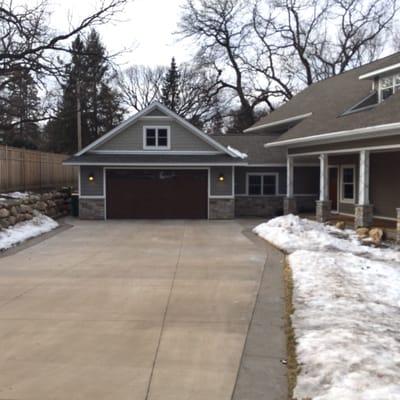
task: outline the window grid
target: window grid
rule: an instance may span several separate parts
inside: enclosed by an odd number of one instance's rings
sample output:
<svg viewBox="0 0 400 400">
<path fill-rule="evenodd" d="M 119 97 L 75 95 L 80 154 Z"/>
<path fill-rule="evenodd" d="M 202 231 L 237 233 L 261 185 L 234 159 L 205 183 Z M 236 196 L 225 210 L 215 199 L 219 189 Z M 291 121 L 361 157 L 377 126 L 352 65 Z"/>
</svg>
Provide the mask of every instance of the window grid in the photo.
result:
<svg viewBox="0 0 400 400">
<path fill-rule="evenodd" d="M 400 91 L 400 74 L 396 74 L 396 75 L 381 78 L 379 82 L 380 82 L 380 97 L 381 101 L 385 100 L 386 99 L 395 93 L 399 91 Z"/>
<path fill-rule="evenodd" d="M 273 196 L 278 194 L 278 178 L 276 174 L 248 174 L 247 183 L 247 191 L 248 195 L 257 196 Z"/>
<path fill-rule="evenodd" d="M 343 166 L 342 169 L 341 184 L 342 182 L 341 189 L 341 200 L 344 202 L 349 202 L 353 203 L 355 200 L 355 170 L 354 166 Z"/>
<path fill-rule="evenodd" d="M 143 138 L 144 148 L 151 149 L 170 149 L 170 140 L 169 127 L 155 126 L 156 127 L 145 126 L 143 129 Z"/>
</svg>

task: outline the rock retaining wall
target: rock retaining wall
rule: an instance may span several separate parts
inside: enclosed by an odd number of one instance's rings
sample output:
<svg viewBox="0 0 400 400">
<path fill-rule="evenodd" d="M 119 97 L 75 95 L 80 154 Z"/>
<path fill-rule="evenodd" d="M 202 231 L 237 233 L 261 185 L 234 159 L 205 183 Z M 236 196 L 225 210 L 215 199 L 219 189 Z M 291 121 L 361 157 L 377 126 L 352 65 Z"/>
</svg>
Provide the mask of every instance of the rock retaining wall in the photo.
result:
<svg viewBox="0 0 400 400">
<path fill-rule="evenodd" d="M 56 219 L 69 214 L 69 205 L 70 199 L 68 194 L 63 192 L 47 192 L 49 193 L 38 194 L 32 193 L 23 198 L 15 198 L 9 197 L 5 194 L 0 194 L 0 229 L 5 229 L 18 223 L 19 222 L 30 220 L 41 213 L 50 217 Z"/>
</svg>

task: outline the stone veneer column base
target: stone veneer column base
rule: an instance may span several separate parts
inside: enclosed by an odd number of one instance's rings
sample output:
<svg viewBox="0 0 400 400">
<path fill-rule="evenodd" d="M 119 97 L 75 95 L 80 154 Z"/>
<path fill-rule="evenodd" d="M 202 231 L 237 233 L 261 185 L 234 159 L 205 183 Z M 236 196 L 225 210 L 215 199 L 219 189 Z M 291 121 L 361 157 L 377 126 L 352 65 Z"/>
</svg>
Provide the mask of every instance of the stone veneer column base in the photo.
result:
<svg viewBox="0 0 400 400">
<path fill-rule="evenodd" d="M 317 200 L 316 203 L 316 220 L 319 222 L 325 222 L 330 219 L 331 215 L 331 201 L 325 201 Z"/>
<path fill-rule="evenodd" d="M 355 205 L 355 218 L 354 222 L 355 228 L 364 227 L 369 227 L 372 225 L 373 221 L 373 205 Z"/>
<path fill-rule="evenodd" d="M 397 213 L 397 242 L 399 242 L 400 244 L 400 208 L 398 208 L 396 209 Z"/>
<path fill-rule="evenodd" d="M 285 197 L 284 200 L 284 213 L 285 215 L 292 214 L 296 214 L 297 212 L 297 202 L 295 198 L 293 197 Z"/>
<path fill-rule="evenodd" d="M 99 199 L 79 198 L 79 217 L 82 219 L 96 220 L 100 220 L 104 219 L 104 199 Z"/>
<path fill-rule="evenodd" d="M 233 219 L 235 216 L 235 199 L 221 198 L 209 198 L 209 219 Z"/>
</svg>

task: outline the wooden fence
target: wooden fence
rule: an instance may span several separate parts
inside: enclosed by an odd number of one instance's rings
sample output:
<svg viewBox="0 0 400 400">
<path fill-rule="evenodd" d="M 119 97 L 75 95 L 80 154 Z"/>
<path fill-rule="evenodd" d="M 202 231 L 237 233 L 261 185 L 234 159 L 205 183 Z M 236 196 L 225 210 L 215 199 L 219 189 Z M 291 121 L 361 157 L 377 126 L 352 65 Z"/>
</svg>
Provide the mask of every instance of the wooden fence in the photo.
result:
<svg viewBox="0 0 400 400">
<path fill-rule="evenodd" d="M 78 172 L 77 167 L 63 166 L 61 162 L 70 156 L 63 154 L 57 154 L 23 149 L 0 145 L 0 192 L 31 190 L 43 190 L 57 188 L 64 186 L 76 186 L 77 182 Z"/>
</svg>

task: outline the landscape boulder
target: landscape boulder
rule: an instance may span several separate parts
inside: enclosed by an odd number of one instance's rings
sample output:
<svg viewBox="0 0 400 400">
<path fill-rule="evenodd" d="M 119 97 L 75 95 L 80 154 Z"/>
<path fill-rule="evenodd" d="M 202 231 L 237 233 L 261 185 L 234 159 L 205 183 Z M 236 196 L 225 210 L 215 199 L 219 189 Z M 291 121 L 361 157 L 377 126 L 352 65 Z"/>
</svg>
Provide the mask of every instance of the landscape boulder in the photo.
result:
<svg viewBox="0 0 400 400">
<path fill-rule="evenodd" d="M 1 219 L 9 217 L 10 213 L 10 211 L 6 208 L 1 208 L 0 211 L 0 217 Z"/>
<path fill-rule="evenodd" d="M 335 225 L 336 228 L 339 229 L 344 230 L 346 226 L 345 222 L 343 221 L 337 221 Z"/>
<path fill-rule="evenodd" d="M 369 236 L 371 239 L 373 243 L 378 244 L 382 241 L 384 233 L 382 229 L 380 228 L 371 228 L 369 232 Z"/>
<path fill-rule="evenodd" d="M 369 228 L 363 227 L 356 229 L 356 233 L 361 239 L 366 238 L 369 236 Z"/>
</svg>

